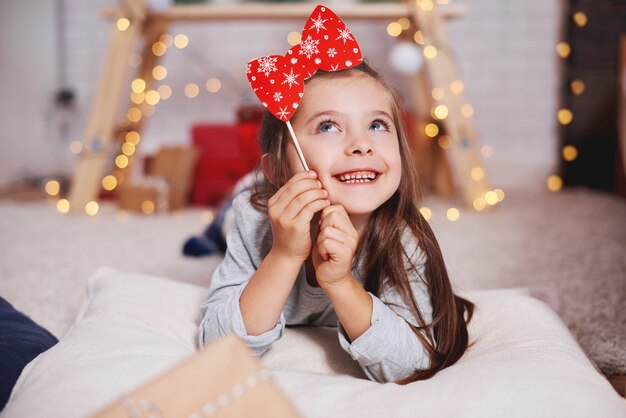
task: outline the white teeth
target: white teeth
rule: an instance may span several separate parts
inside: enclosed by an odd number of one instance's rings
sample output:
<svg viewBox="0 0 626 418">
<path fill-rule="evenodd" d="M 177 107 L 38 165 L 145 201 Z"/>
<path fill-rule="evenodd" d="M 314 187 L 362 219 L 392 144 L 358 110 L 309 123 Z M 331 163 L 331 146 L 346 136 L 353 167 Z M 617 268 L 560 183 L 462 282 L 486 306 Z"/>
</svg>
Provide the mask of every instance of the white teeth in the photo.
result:
<svg viewBox="0 0 626 418">
<path fill-rule="evenodd" d="M 338 177 L 340 181 L 350 184 L 355 183 L 366 183 L 372 181 L 377 177 L 377 173 L 373 172 L 366 171 L 362 172 L 355 172 L 343 174 Z"/>
</svg>

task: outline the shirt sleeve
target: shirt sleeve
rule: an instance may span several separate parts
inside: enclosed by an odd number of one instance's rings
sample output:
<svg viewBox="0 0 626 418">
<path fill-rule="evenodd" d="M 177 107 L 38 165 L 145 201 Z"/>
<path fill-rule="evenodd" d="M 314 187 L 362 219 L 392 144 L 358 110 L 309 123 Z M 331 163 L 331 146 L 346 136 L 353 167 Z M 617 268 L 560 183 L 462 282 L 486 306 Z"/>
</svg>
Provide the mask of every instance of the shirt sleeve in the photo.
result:
<svg viewBox="0 0 626 418">
<path fill-rule="evenodd" d="M 399 380 L 410 376 L 414 371 L 429 368 L 430 362 L 427 352 L 409 324 L 416 326 L 418 322 L 417 318 L 397 291 L 389 286 L 384 286 L 382 294 L 378 297 L 370 293 L 373 303 L 370 327 L 360 336 L 351 343 L 343 327 L 339 323 L 339 340 L 341 345 L 361 367 L 370 379 L 379 382 L 390 382 Z M 425 255 L 414 247 L 412 259 L 418 261 L 417 269 L 410 270 L 409 281 L 412 292 L 422 315 L 427 324 L 431 321 L 432 311 L 429 294 L 423 279 Z"/>
<path fill-rule="evenodd" d="M 228 333 L 234 333 L 244 340 L 256 356 L 263 354 L 271 344 L 282 336 L 285 324 L 285 319 L 282 313 L 276 326 L 272 329 L 258 336 L 251 336 L 247 334 L 241 312 L 239 301 L 242 292 L 262 260 L 260 250 L 263 246 L 263 240 L 254 229 L 255 225 L 263 225 L 254 218 L 259 216 L 249 204 L 249 193 L 243 193 L 236 198 L 233 207 L 236 221 L 227 236 L 227 249 L 224 259 L 217 268 L 212 277 L 208 295 L 202 305 L 204 313 L 200 324 L 199 335 L 200 346 L 207 344 Z M 253 241 L 249 243 L 246 237 Z"/>
</svg>

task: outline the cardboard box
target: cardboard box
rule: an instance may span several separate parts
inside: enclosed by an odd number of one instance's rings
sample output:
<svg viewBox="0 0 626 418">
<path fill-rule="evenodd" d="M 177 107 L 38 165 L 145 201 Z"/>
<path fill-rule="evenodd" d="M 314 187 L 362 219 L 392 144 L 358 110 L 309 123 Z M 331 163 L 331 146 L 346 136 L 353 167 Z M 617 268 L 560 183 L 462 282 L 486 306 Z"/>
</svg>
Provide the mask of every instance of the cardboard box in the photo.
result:
<svg viewBox="0 0 626 418">
<path fill-rule="evenodd" d="M 93 418 L 119 418 L 156 416 L 165 418 L 216 417 L 222 418 L 249 417 L 296 418 L 300 416 L 297 411 L 284 396 L 272 380 L 267 370 L 262 369 L 260 363 L 238 337 L 229 335 L 212 344 L 124 398 L 117 401 L 96 414 Z"/>
</svg>

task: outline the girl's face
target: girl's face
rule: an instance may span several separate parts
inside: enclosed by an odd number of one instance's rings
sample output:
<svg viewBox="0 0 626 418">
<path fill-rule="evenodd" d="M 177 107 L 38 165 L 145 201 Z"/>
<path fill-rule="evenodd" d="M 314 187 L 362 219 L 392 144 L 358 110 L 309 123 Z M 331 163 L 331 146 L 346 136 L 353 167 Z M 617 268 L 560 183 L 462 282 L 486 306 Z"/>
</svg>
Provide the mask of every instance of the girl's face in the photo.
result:
<svg viewBox="0 0 626 418">
<path fill-rule="evenodd" d="M 392 100 L 387 90 L 375 79 L 363 73 L 355 71 L 350 76 L 312 79 L 306 86 L 305 94 L 297 111 L 291 121 L 306 160 L 311 169 L 317 172 L 318 178 L 328 192 L 331 203 L 343 205 L 349 215 L 368 215 L 390 198 L 399 187 L 402 169 L 397 131 L 393 121 Z M 287 160 L 292 174 L 304 170 L 291 139 L 287 138 Z"/>
</svg>

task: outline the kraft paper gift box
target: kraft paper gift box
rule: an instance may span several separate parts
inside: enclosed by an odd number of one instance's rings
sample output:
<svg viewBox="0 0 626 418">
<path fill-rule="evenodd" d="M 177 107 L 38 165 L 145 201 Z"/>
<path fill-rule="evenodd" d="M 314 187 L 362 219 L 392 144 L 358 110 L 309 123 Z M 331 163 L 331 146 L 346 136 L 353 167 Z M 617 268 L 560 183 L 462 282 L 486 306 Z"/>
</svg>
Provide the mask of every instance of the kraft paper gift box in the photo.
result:
<svg viewBox="0 0 626 418">
<path fill-rule="evenodd" d="M 257 417 L 294 418 L 301 417 L 297 411 L 282 394 L 270 376 L 268 371 L 262 368 L 260 363 L 239 338 L 232 334 L 224 337 L 183 361 L 173 368 L 102 410 L 91 418 L 124 418 L 147 417 L 180 418 L 198 418 L 207 416 L 223 418 L 253 416 Z"/>
</svg>

